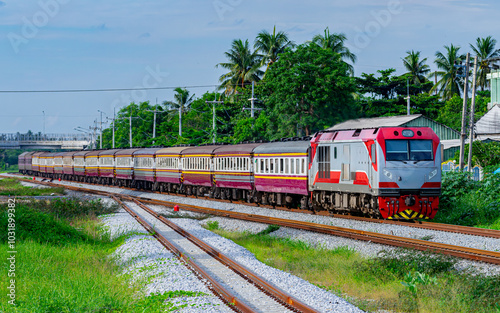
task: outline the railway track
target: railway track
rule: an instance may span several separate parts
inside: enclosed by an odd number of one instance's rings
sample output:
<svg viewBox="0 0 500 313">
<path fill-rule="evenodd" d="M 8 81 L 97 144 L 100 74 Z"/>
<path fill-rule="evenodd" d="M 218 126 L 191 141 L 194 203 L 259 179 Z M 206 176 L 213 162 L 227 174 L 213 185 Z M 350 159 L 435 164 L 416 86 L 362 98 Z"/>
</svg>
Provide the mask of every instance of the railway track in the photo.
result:
<svg viewBox="0 0 500 313">
<path fill-rule="evenodd" d="M 159 215 L 135 198 L 127 196 L 111 196 L 162 244 L 190 266 L 199 275 L 210 282 L 211 290 L 232 308 L 240 312 L 300 312 L 311 313 L 317 311 L 266 281 L 249 270 L 202 241 L 180 227 Z M 131 204 L 135 204 L 136 208 L 131 208 Z M 154 223 L 160 220 L 160 224 Z"/>
<path fill-rule="evenodd" d="M 422 240 L 377 233 L 353 229 L 293 220 L 289 220 L 259 215 L 242 213 L 183 204 L 179 204 L 167 201 L 157 200 L 142 196 L 136 198 L 143 202 L 170 207 L 177 205 L 182 209 L 190 211 L 256 222 L 260 223 L 271 224 L 338 236 L 388 245 L 402 247 L 411 248 L 423 251 L 430 251 L 467 259 L 500 265 L 500 252 L 491 251 L 439 243 Z M 85 188 L 65 185 L 65 188 L 77 191 L 100 194 L 109 196 L 111 193 Z M 59 186 L 61 185 L 50 183 L 43 183 L 52 186 Z"/>
<path fill-rule="evenodd" d="M 328 216 L 338 218 L 374 223 L 404 226 L 437 231 L 441 231 L 455 233 L 487 237 L 500 239 L 500 231 L 496 230 L 473 227 L 438 223 L 414 220 L 406 221 L 390 220 L 376 219 L 357 216 L 337 214 L 332 214 L 326 211 L 314 212 L 307 210 L 280 207 L 276 207 L 269 205 L 265 205 L 240 201 L 216 199 L 208 197 L 202 197 L 182 195 L 177 195 L 183 197 L 197 199 L 202 198 L 211 201 L 216 201 L 226 203 L 231 203 L 266 208 L 298 213 L 310 214 Z M 133 191 L 139 191 L 136 189 L 125 187 L 120 187 L 121 189 L 125 189 Z M 163 194 L 159 192 L 147 191 L 148 193 Z M 33 182 L 32 180 L 20 179 L 29 182 Z M 15 176 L 23 176 L 17 174 Z M 76 184 L 80 182 L 72 182 Z M 105 186 L 108 187 L 115 187 L 113 186 Z"/>
</svg>

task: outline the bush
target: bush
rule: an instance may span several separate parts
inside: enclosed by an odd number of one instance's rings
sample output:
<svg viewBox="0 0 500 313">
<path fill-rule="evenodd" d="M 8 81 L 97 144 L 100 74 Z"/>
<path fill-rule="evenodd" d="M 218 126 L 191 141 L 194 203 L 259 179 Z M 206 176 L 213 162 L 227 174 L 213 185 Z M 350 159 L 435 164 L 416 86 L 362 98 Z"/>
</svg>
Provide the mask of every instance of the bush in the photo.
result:
<svg viewBox="0 0 500 313">
<path fill-rule="evenodd" d="M 459 172 L 449 172 L 443 174 L 442 183 L 442 194 L 440 200 L 440 207 L 434 221 L 439 222 L 467 226 L 490 225 L 500 218 L 500 175 L 496 174 L 486 173 L 482 181 L 475 181 L 471 179 L 469 173 Z"/>
</svg>

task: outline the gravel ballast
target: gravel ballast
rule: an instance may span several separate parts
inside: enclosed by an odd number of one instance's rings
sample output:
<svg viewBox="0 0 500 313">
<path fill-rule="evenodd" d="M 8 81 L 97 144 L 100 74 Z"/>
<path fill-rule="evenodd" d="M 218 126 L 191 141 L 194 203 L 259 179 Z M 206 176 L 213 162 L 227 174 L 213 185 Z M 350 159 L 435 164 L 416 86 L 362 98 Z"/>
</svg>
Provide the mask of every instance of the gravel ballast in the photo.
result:
<svg viewBox="0 0 500 313">
<path fill-rule="evenodd" d="M 153 237 L 133 218 L 122 208 L 118 213 L 108 215 L 103 218 L 104 224 L 113 239 L 123 234 L 134 233 L 112 255 L 116 262 L 123 267 L 122 275 L 130 275 L 132 281 L 143 283 L 146 295 L 171 291 L 184 291 L 202 293 L 198 296 L 181 296 L 168 301 L 175 306 L 180 307 L 179 312 L 191 313 L 204 312 L 233 312 L 217 297 L 211 293 L 206 284 L 202 281 L 173 254 L 165 248 Z"/>
</svg>

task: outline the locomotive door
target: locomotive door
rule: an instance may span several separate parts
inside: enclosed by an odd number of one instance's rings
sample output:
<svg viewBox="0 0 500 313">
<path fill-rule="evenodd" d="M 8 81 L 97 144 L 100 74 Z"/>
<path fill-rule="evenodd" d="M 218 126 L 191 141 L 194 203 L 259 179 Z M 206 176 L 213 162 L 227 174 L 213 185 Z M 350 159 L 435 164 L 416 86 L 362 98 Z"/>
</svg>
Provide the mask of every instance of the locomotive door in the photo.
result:
<svg viewBox="0 0 500 313">
<path fill-rule="evenodd" d="M 343 181 L 347 181 L 351 180 L 350 169 L 350 162 L 351 164 L 350 155 L 350 145 L 343 145 L 343 161 L 341 171 L 342 169 L 341 180 Z"/>
</svg>

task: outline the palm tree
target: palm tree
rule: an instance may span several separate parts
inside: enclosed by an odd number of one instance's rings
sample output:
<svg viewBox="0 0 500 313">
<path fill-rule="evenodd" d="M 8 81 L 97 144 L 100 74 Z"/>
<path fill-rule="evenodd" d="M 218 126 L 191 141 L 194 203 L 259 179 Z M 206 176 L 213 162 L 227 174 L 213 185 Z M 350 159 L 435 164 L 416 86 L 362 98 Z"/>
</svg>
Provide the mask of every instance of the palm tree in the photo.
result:
<svg viewBox="0 0 500 313">
<path fill-rule="evenodd" d="M 429 66 L 426 64 L 427 58 L 420 60 L 420 51 L 412 51 L 414 50 L 405 52 L 408 54 L 403 60 L 404 67 L 409 71 L 405 74 L 409 74 L 414 84 L 420 84 L 426 82 L 426 77 L 430 70 Z"/>
<path fill-rule="evenodd" d="M 291 48 L 295 46 L 294 42 L 290 41 L 286 33 L 282 31 L 276 32 L 276 26 L 274 26 L 273 33 L 271 34 L 265 30 L 262 30 L 257 36 L 254 45 L 255 50 L 263 53 L 261 56 L 261 65 L 267 64 L 266 71 L 272 63 L 276 62 L 279 54 L 284 52 L 286 48 Z"/>
<path fill-rule="evenodd" d="M 345 45 L 344 42 L 348 39 L 344 33 L 334 33 L 330 34 L 329 28 L 327 27 L 324 32 L 323 36 L 319 34 L 313 37 L 312 42 L 322 47 L 322 48 L 331 50 L 336 53 L 340 54 L 342 59 L 345 60 L 345 59 L 349 60 L 354 64 L 357 59 L 356 55 L 351 52 Z M 352 65 L 344 61 L 347 65 L 349 70 L 353 75 L 354 69 Z"/>
<path fill-rule="evenodd" d="M 173 90 L 177 93 L 174 96 L 175 101 L 164 101 L 163 103 L 169 111 L 179 110 L 179 136 L 182 136 L 182 115 L 183 111 L 188 110 L 192 102 L 195 95 L 194 94 L 190 96 L 188 90 L 178 87 Z"/>
<path fill-rule="evenodd" d="M 491 37 L 493 36 L 489 36 L 485 38 L 476 38 L 476 46 L 470 44 L 471 49 L 474 51 L 478 58 L 479 66 L 477 78 L 477 82 L 483 92 L 488 85 L 488 82 L 485 75 L 490 72 L 489 63 L 490 63 L 487 59 L 496 57 L 500 56 L 500 49 L 495 50 L 496 40 Z"/>
<path fill-rule="evenodd" d="M 438 89 L 443 99 L 447 99 L 451 98 L 453 94 L 460 94 L 462 80 L 457 77 L 457 72 L 461 71 L 460 69 L 455 67 L 454 65 L 463 61 L 465 61 L 466 56 L 463 54 L 459 54 L 460 47 L 450 44 L 450 46 L 444 46 L 446 53 L 444 54 L 439 51 L 435 53 L 436 58 L 435 63 L 440 71 L 435 72 L 436 75 L 441 77 L 437 84 L 433 86 L 429 93 L 431 93 Z"/>
<path fill-rule="evenodd" d="M 229 70 L 229 72 L 220 76 L 219 81 L 222 83 L 219 89 L 226 88 L 227 94 L 233 91 L 236 85 L 240 85 L 243 89 L 247 83 L 254 81 L 259 81 L 263 73 L 259 68 L 261 65 L 259 56 L 256 51 L 252 52 L 250 49 L 248 40 L 242 41 L 241 39 L 233 40 L 231 49 L 227 52 L 225 54 L 229 62 L 216 64 L 216 67 L 221 67 Z"/>
</svg>

